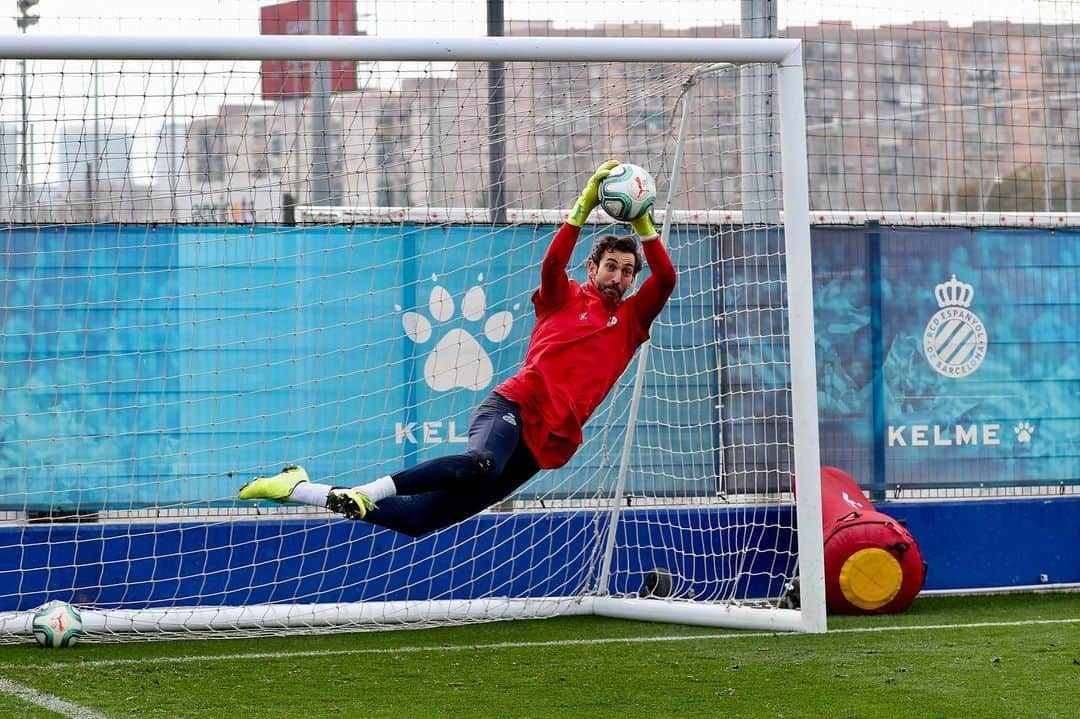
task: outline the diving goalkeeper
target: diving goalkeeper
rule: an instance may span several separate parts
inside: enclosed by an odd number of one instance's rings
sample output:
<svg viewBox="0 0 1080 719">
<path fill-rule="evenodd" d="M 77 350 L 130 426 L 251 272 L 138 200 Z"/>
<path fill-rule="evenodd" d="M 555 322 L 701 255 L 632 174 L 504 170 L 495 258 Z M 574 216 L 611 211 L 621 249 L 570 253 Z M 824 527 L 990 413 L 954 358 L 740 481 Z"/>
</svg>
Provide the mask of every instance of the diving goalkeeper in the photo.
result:
<svg viewBox="0 0 1080 719">
<path fill-rule="evenodd" d="M 439 457 L 350 489 L 311 482 L 303 468 L 291 465 L 276 475 L 258 477 L 240 488 L 239 499 L 262 499 L 318 505 L 355 520 L 365 520 L 415 537 L 462 521 L 506 497 L 542 469 L 556 469 L 567 463 L 583 441 L 582 427 L 618 380 L 638 347 L 649 337 L 649 328 L 675 288 L 676 273 L 649 214 L 631 222 L 652 273 L 636 293 L 626 297 L 644 264 L 637 240 L 631 236 L 600 235 L 586 262 L 588 280 L 583 286 L 568 278 L 566 270 L 581 229 L 598 202 L 598 185 L 618 162 L 611 159 L 598 167 L 552 242 L 542 261 L 540 287 L 532 297 L 536 318 L 523 366 L 514 376 L 497 386 L 474 411 L 468 431 L 468 449 L 462 454 Z"/>
</svg>

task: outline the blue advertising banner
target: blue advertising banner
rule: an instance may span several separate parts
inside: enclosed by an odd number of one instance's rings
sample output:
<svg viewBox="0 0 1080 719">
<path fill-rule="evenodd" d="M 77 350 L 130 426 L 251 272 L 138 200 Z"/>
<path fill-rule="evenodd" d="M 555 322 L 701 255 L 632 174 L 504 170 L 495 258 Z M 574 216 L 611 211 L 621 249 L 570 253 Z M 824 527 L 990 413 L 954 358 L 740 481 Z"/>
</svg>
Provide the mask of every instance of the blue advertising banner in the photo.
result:
<svg viewBox="0 0 1080 719">
<path fill-rule="evenodd" d="M 814 228 L 815 300 L 823 463 L 844 467 L 868 487 L 889 488 L 1077 483 L 1080 477 L 1080 233 L 1072 231 L 942 228 Z"/>
<path fill-rule="evenodd" d="M 10 229 L 0 235 L 0 327 L 5 341 L 0 346 L 0 506 L 34 510 L 184 505 L 228 502 L 240 485 L 256 474 L 301 461 L 315 477 L 340 485 L 353 485 L 441 454 L 463 451 L 471 411 L 496 385 L 519 368 L 534 319 L 529 298 L 539 281 L 539 262 L 555 227 L 511 226 L 478 233 L 468 226 L 378 226 L 304 228 L 193 226 L 145 228 L 107 226 Z M 625 419 L 607 414 L 588 430 L 616 437 L 625 429 Z M 579 242 L 569 269 L 580 282 L 591 239 L 587 231 Z M 537 479 L 532 488 L 542 492 L 563 479 L 551 474 Z M 708 275 L 709 261 L 699 261 L 692 271 Z M 587 480 L 599 485 L 611 474 L 608 470 Z M 598 460 L 582 455 L 575 466 Z"/>
<path fill-rule="evenodd" d="M 504 281 L 480 283 L 466 260 L 474 239 L 467 228 L 378 226 L 293 229 L 185 226 L 153 228 L 106 227 L 9 230 L 3 236 L 3 293 L 0 314 L 3 410 L 0 414 L 0 456 L 4 501 L 28 508 L 156 506 L 226 499 L 254 474 L 302 459 L 315 476 L 348 485 L 463 445 L 470 410 L 496 382 L 514 370 L 531 326 L 525 306 L 506 307 L 506 297 L 527 295 L 534 277 L 533 257 L 540 227 L 512 227 L 484 236 L 485 249 L 502 248 L 484 268 Z M 468 378 L 446 371 L 449 347 L 480 362 Z"/>
<path fill-rule="evenodd" d="M 9 508 L 161 506 L 225 501 L 251 474 L 302 459 L 316 477 L 349 485 L 463 447 L 470 412 L 485 394 L 519 367 L 534 319 L 528 297 L 538 282 L 539 258 L 554 227 L 513 225 L 477 235 L 471 227 L 420 226 L 294 227 L 73 227 L 9 229 L 0 234 L 0 505 Z M 1080 482 L 1080 231 L 818 226 L 813 232 L 816 331 L 823 462 L 844 468 L 869 489 L 1072 483 Z M 782 389 L 784 377 L 769 377 L 771 342 L 732 342 L 714 320 L 727 303 L 744 307 L 749 298 L 689 294 L 669 304 L 653 331 L 657 343 L 699 369 L 702 380 Z M 753 469 L 691 449 L 724 446 L 705 435 L 719 430 L 735 438 L 785 431 L 742 421 L 713 422 L 692 413 L 714 411 L 717 388 L 711 386 L 678 426 L 648 440 L 689 465 L 671 470 L 684 483 L 674 490 L 631 472 L 629 491 L 711 493 L 716 487 L 691 485 L 693 478 Z M 618 459 L 611 452 L 626 425 L 630 371 L 587 429 L 598 450 L 575 458 L 573 468 L 606 469 L 576 473 L 576 482 L 602 482 Z M 681 287 L 708 287 L 759 270 L 749 264 L 725 264 L 718 279 L 714 228 L 701 227 L 674 242 Z M 646 393 L 641 416 L 660 416 L 656 403 L 673 392 L 658 385 Z M 542 473 L 530 486 L 538 492 L 557 490 L 560 473 Z M 571 264 L 577 278 L 590 241 L 582 238 Z M 753 301 L 769 304 L 778 286 L 755 291 Z M 744 242 L 778 243 L 778 237 L 747 233 Z"/>
</svg>

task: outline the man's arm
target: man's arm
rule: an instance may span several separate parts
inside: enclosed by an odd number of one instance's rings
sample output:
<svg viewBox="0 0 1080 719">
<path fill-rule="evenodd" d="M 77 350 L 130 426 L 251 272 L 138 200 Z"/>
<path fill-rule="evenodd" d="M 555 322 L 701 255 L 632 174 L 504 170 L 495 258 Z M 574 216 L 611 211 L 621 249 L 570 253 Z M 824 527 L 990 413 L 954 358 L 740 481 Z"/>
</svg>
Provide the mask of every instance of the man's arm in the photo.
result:
<svg viewBox="0 0 1080 719">
<path fill-rule="evenodd" d="M 565 222 L 556 234 L 544 257 L 541 268 L 541 281 L 537 299 L 538 304 L 550 306 L 561 302 L 566 296 L 569 284 L 566 268 L 570 260 L 577 240 L 580 234 L 581 228 Z"/>
<path fill-rule="evenodd" d="M 546 253 L 541 268 L 541 285 L 535 300 L 536 304 L 548 306 L 559 303 L 565 298 L 569 285 L 566 270 L 581 229 L 591 212 L 597 206 L 599 184 L 619 162 L 615 160 L 608 160 L 600 165 L 588 181 L 580 196 L 568 215 L 566 222 L 557 233 Z"/>
<path fill-rule="evenodd" d="M 672 293 L 676 284 L 676 273 L 669 256 L 657 232 L 651 216 L 647 214 L 632 222 L 633 229 L 641 239 L 643 251 L 650 270 L 650 276 L 642 285 L 637 294 L 638 315 L 643 327 L 647 328 L 658 315 Z"/>
</svg>

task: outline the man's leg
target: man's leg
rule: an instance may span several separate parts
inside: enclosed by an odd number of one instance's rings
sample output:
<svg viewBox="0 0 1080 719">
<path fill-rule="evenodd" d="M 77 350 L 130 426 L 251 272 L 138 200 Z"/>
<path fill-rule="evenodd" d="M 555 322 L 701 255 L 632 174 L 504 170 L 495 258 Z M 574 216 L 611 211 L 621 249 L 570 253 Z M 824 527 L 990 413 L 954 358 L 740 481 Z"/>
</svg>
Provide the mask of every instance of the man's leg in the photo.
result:
<svg viewBox="0 0 1080 719">
<path fill-rule="evenodd" d="M 465 453 L 437 458 L 403 470 L 391 476 L 398 495 L 412 495 L 441 490 L 456 492 L 468 492 L 476 488 L 481 489 L 502 473 L 520 442 L 521 430 L 520 410 L 516 404 L 492 392 L 473 413 L 468 432 L 468 447 Z"/>
<path fill-rule="evenodd" d="M 493 504 L 504 499 L 540 470 L 529 449 L 521 442 L 504 466 L 502 472 L 482 485 L 473 485 L 463 490 L 438 490 L 417 494 L 391 497 L 379 502 L 376 508 L 366 514 L 364 518 L 368 522 L 416 537 L 457 523 L 482 511 Z"/>
<path fill-rule="evenodd" d="M 241 488 L 240 499 L 268 499 L 278 502 L 299 502 L 324 507 L 352 519 L 363 519 L 380 503 L 399 495 L 413 495 L 443 491 L 468 497 L 478 491 L 480 496 L 457 500 L 447 505 L 447 515 L 469 516 L 497 499 L 483 503 L 490 492 L 494 481 L 503 473 L 520 443 L 521 418 L 518 405 L 492 392 L 476 410 L 470 423 L 468 449 L 465 453 L 437 458 L 367 484 L 351 488 L 312 483 L 302 468 L 289 466 L 279 474 L 268 477 L 259 477 Z M 479 503 L 479 509 L 468 511 Z"/>
<path fill-rule="evenodd" d="M 409 496 L 443 491 L 459 494 L 466 494 L 483 489 L 502 472 L 520 441 L 521 416 L 517 405 L 492 391 L 475 411 L 470 422 L 468 448 L 463 454 L 445 456 L 430 460 L 399 472 L 356 487 L 331 489 L 326 498 L 326 507 L 351 519 L 363 519 L 373 506 L 399 495 Z"/>
<path fill-rule="evenodd" d="M 473 413 L 469 429 L 468 450 L 462 454 L 439 457 L 365 484 L 350 488 L 331 488 L 326 495 L 325 507 L 350 519 L 365 519 L 374 508 L 398 496 L 412 496 L 431 493 L 443 493 L 458 495 L 485 494 L 494 480 L 503 471 L 520 442 L 521 424 L 520 410 L 516 404 L 492 391 Z M 467 516 L 479 509 L 470 510 L 483 499 L 458 498 L 453 501 L 445 500 L 447 516 Z M 420 514 L 427 515 L 427 502 L 437 503 L 433 496 L 425 502 Z M 397 514 L 407 514 L 408 510 L 402 509 Z M 417 506 L 406 503 L 401 506 Z"/>
</svg>

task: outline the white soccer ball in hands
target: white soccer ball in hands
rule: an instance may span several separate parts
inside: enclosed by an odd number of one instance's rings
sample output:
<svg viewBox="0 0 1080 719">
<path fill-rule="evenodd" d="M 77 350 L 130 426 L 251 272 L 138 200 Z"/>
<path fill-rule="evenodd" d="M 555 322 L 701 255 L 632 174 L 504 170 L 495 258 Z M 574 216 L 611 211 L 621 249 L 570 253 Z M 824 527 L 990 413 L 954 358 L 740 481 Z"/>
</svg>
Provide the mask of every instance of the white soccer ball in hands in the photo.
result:
<svg viewBox="0 0 1080 719">
<path fill-rule="evenodd" d="M 598 191 L 599 205 L 613 218 L 620 221 L 628 222 L 638 219 L 650 211 L 656 199 L 656 184 L 651 175 L 644 169 L 637 165 L 624 163 L 614 166 L 607 177 L 601 181 Z"/>
<path fill-rule="evenodd" d="M 83 622 L 80 614 L 73 606 L 61 601 L 54 601 L 46 604 L 38 609 L 33 616 L 32 631 L 36 640 L 41 646 L 49 648 L 60 648 L 74 646 L 83 635 Z"/>
</svg>

